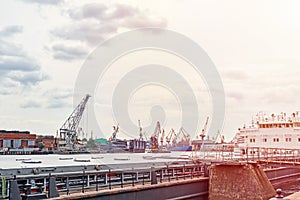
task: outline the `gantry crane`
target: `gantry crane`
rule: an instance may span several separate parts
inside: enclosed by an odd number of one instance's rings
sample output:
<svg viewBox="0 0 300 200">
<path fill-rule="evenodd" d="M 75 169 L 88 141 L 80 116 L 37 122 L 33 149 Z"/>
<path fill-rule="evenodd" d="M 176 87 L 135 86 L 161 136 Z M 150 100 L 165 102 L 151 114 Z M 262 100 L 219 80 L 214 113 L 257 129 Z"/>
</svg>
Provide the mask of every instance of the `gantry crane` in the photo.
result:
<svg viewBox="0 0 300 200">
<path fill-rule="evenodd" d="M 78 134 L 78 130 L 77 129 L 81 119 L 87 103 L 90 97 L 91 97 L 88 93 L 82 100 L 79 105 L 75 108 L 69 117 L 65 122 L 60 129 L 60 140 L 62 140 L 66 141 L 66 145 L 72 145 L 72 148 L 74 143 L 77 139 Z"/>
</svg>

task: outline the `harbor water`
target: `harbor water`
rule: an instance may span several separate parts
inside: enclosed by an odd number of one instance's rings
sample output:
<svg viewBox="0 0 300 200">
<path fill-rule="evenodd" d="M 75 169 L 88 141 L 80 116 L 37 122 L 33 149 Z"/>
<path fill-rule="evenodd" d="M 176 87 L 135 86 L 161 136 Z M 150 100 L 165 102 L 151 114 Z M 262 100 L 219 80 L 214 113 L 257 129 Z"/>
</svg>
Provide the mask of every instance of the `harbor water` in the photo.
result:
<svg viewBox="0 0 300 200">
<path fill-rule="evenodd" d="M 42 167 L 72 166 L 93 165 L 128 164 L 129 168 L 131 163 L 143 163 L 164 162 L 168 163 L 170 161 L 179 160 L 188 158 L 191 154 L 191 152 L 173 152 L 169 153 L 116 153 L 94 154 L 62 154 L 22 155 L 2 155 L 0 158 L 0 163 L 1 169 L 25 168 Z M 76 160 L 87 161 L 85 162 L 76 162 Z M 34 162 L 36 161 L 41 161 L 40 163 Z M 32 163 L 25 161 L 33 161 Z"/>
</svg>

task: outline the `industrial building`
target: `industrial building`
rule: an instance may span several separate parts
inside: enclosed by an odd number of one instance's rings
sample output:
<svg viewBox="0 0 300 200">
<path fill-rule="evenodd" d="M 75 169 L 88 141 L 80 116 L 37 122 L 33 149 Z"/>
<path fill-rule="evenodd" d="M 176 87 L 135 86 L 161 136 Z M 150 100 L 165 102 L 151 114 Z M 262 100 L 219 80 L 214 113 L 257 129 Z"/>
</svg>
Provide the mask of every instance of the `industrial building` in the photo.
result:
<svg viewBox="0 0 300 200">
<path fill-rule="evenodd" d="M 49 150 L 54 150 L 56 145 L 55 144 L 56 142 L 54 136 L 50 136 L 38 135 L 36 138 L 36 146 L 40 148 L 43 148 Z"/>
<path fill-rule="evenodd" d="M 13 130 L 13 131 L 0 130 L 0 148 L 31 148 L 35 147 L 36 141 L 36 134 L 30 134 L 30 132 L 28 131 L 17 131 Z"/>
</svg>

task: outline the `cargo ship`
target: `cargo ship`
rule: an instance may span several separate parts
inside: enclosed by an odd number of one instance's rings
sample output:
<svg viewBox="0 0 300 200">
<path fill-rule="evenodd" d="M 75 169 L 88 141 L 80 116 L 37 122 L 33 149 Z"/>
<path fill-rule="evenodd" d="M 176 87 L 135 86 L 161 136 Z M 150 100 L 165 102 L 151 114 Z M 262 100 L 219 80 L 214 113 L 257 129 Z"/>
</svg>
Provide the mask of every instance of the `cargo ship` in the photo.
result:
<svg viewBox="0 0 300 200">
<path fill-rule="evenodd" d="M 113 126 L 114 133 L 113 131 L 112 135 L 107 142 L 107 144 L 101 146 L 102 150 L 103 150 L 109 153 L 124 153 L 128 152 L 135 153 L 144 153 L 146 148 L 146 141 L 142 140 L 142 138 L 138 139 L 133 139 L 129 140 L 123 139 L 125 140 L 119 139 L 117 138 L 117 134 L 119 131 L 119 126 Z"/>
<path fill-rule="evenodd" d="M 167 136 L 166 139 L 166 141 L 169 145 L 168 150 L 171 151 L 192 151 L 192 147 L 190 139 L 190 134 L 182 127 L 181 127 L 178 132 L 179 133 L 175 133 L 174 129 L 171 129 L 171 130 Z M 176 140 L 180 139 L 180 141 L 179 142 Z M 172 144 L 170 145 L 171 140 L 172 140 Z M 181 140 L 180 138 L 181 136 Z"/>
</svg>

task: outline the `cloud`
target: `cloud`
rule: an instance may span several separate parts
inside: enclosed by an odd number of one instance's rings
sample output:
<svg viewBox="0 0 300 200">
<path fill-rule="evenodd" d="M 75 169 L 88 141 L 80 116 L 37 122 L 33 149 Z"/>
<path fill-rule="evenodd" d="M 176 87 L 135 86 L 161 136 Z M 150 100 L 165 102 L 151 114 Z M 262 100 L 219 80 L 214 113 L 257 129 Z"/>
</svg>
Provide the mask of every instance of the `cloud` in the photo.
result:
<svg viewBox="0 0 300 200">
<path fill-rule="evenodd" d="M 35 72 L 24 73 L 20 72 L 11 72 L 8 76 L 11 80 L 15 80 L 14 81 L 19 83 L 23 86 L 34 86 L 38 84 L 43 81 L 48 80 L 49 80 L 49 76 L 42 73 L 43 72 L 37 71 Z"/>
<path fill-rule="evenodd" d="M 30 60 L 26 58 L 14 58 L 14 57 L 7 59 L 0 57 L 0 85 L 1 95 L 7 95 L 16 93 L 21 91 L 25 89 L 30 89 L 30 87 L 38 85 L 41 82 L 49 79 L 49 76 L 43 73 L 40 66 L 35 63 L 35 62 Z"/>
<path fill-rule="evenodd" d="M 49 101 L 46 107 L 46 108 L 51 109 L 55 109 L 67 107 L 71 107 L 71 104 L 67 103 L 68 102 L 56 101 L 51 101 L 50 103 Z"/>
<path fill-rule="evenodd" d="M 242 70 L 236 69 L 230 69 L 232 70 L 228 70 L 222 73 L 222 77 L 223 79 L 232 80 L 240 81 L 241 80 L 245 80 L 250 78 L 250 75 L 246 72 Z"/>
<path fill-rule="evenodd" d="M 242 92 L 230 91 L 226 93 L 226 97 L 234 99 L 238 101 L 239 101 L 243 100 L 244 96 Z"/>
<path fill-rule="evenodd" d="M 60 4 L 64 2 L 64 0 L 22 0 L 23 2 L 28 3 L 35 3 L 41 5 L 55 5 Z"/>
<path fill-rule="evenodd" d="M 69 103 L 72 102 L 72 95 L 73 97 L 72 89 L 64 88 L 53 88 L 49 89 L 43 89 L 27 91 L 26 94 L 31 98 L 25 98 L 19 106 L 24 109 L 33 108 L 45 108 L 49 109 L 66 108 L 72 108 L 72 105 Z M 0 90 L 0 94 L 4 91 Z M 12 93 L 7 93 L 10 94 Z"/>
<path fill-rule="evenodd" d="M 0 30 L 0 56 L 24 56 L 24 52 L 22 51 L 20 46 L 6 41 L 10 41 L 12 40 L 7 40 L 7 37 L 12 37 L 16 35 L 17 33 L 21 33 L 23 31 L 23 27 L 21 26 L 14 25 L 12 26 L 7 26 Z"/>
<path fill-rule="evenodd" d="M 107 6 L 103 3 L 96 2 L 84 5 L 71 10 L 67 10 L 67 14 L 72 22 L 56 28 L 51 31 L 51 34 L 55 37 L 61 40 L 56 42 L 52 47 L 54 58 L 64 60 L 71 60 L 77 58 L 81 58 L 85 52 L 81 51 L 74 51 L 74 47 L 62 45 L 57 45 L 62 41 L 71 43 L 72 42 L 77 42 L 85 43 L 92 48 L 96 44 L 98 44 L 104 40 L 121 31 L 145 27 L 150 27 L 165 28 L 167 25 L 167 21 L 162 18 L 154 16 L 150 13 L 132 6 L 123 4 L 115 4 Z"/>
<path fill-rule="evenodd" d="M 44 95 L 42 96 L 48 96 L 46 97 L 52 99 L 57 100 L 65 100 L 73 97 L 73 89 L 69 89 L 65 88 L 66 89 L 58 88 L 55 88 L 48 90 L 42 94 Z"/>
<path fill-rule="evenodd" d="M 116 33 L 117 29 L 117 27 L 113 25 L 111 25 L 107 23 L 100 23 L 94 20 L 81 20 L 83 21 L 78 21 L 71 24 L 72 25 L 67 25 L 61 28 L 52 31 L 52 34 L 59 38 L 66 40 L 71 40 L 87 42 L 89 44 L 96 44 L 102 41 L 109 35 Z"/>
<path fill-rule="evenodd" d="M 18 46 L 14 44 L 12 44 L 2 40 L 0 40 L 0 56 L 19 56 L 17 57 L 23 56 L 25 55 L 20 46 Z"/>
<path fill-rule="evenodd" d="M 54 50 L 54 58 L 62 60 L 72 60 L 82 58 L 86 56 L 88 52 L 87 48 L 83 45 L 75 44 L 71 44 L 57 43 L 59 44 L 54 44 L 52 47 L 53 52 Z"/>
<path fill-rule="evenodd" d="M 5 71 L 9 72 L 10 71 L 20 71 L 25 72 L 36 71 L 40 70 L 40 66 L 39 66 L 32 61 L 29 60 L 25 58 L 19 58 L 1 59 L 0 57 L 0 69 L 1 71 Z"/>
<path fill-rule="evenodd" d="M 296 84 L 286 84 L 288 85 L 278 86 L 266 85 L 261 91 L 259 98 L 262 103 L 267 104 L 282 104 L 282 103 L 290 105 L 297 104 L 298 100 L 298 95 L 300 92 L 300 88 L 296 86 L 298 85 Z"/>
<path fill-rule="evenodd" d="M 16 33 L 21 33 L 23 30 L 22 26 L 9 26 L 0 30 L 0 37 L 1 35 L 0 44 L 0 95 L 8 95 L 16 93 L 37 85 L 41 82 L 49 79 L 49 76 L 42 72 L 41 67 L 34 61 L 27 56 L 20 45 L 12 43 L 13 40 L 6 38 L 9 37 L 13 37 Z"/>
<path fill-rule="evenodd" d="M 1 30 L 0 31 L 0 36 L 3 37 L 7 37 L 12 36 L 18 33 L 21 33 L 23 31 L 23 27 L 22 26 L 14 25 L 12 26 L 8 26 Z"/>
<path fill-rule="evenodd" d="M 45 92 L 43 92 L 42 96 L 46 98 L 46 108 L 54 109 L 66 107 L 72 107 L 72 105 L 68 102 L 72 102 L 73 93 L 73 89 L 67 88 L 54 88 L 50 89 Z"/>
<path fill-rule="evenodd" d="M 28 101 L 22 104 L 21 105 L 20 107 L 25 109 L 30 108 L 38 108 L 42 107 L 42 104 L 41 103 L 36 101 L 31 100 L 29 101 Z"/>
<path fill-rule="evenodd" d="M 96 21 L 116 22 L 120 25 L 126 27 L 135 28 L 142 27 L 158 27 L 163 28 L 167 26 L 166 20 L 160 18 L 156 18 L 149 13 L 145 11 L 140 10 L 137 8 L 129 5 L 123 4 L 116 4 L 109 7 L 104 4 L 100 3 L 90 3 L 92 4 L 87 4 L 77 9 L 68 11 L 70 17 L 75 20 L 92 19 L 98 20 Z M 118 23 L 119 19 L 121 23 Z"/>
<path fill-rule="evenodd" d="M 94 18 L 99 19 L 103 18 L 103 17 L 108 9 L 109 8 L 105 5 L 101 3 L 89 3 L 91 4 L 86 4 L 81 7 L 74 10 L 68 10 L 68 13 L 70 17 L 74 19 L 79 20 L 86 18 Z"/>
</svg>

